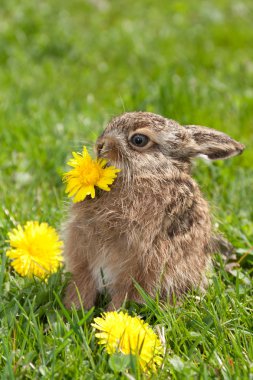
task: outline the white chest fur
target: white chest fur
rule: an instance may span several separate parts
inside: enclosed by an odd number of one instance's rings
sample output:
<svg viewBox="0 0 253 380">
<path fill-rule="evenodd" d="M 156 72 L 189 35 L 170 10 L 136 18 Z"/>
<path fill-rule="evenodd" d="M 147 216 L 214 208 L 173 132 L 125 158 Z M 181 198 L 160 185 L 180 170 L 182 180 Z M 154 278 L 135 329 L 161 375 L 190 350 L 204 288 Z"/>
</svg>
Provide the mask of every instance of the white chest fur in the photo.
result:
<svg viewBox="0 0 253 380">
<path fill-rule="evenodd" d="M 100 265 L 94 268 L 93 269 L 92 273 L 98 290 L 101 291 L 109 287 L 114 283 L 116 278 L 115 274 L 111 269 L 109 266 L 106 266 L 101 263 L 103 265 Z"/>
<path fill-rule="evenodd" d="M 92 274 L 96 284 L 98 290 L 102 291 L 106 288 L 110 288 L 116 282 L 122 268 L 122 263 L 120 260 L 120 253 L 112 255 L 111 252 L 103 252 L 103 255 L 99 255 L 96 260 L 93 264 L 92 269 Z"/>
</svg>

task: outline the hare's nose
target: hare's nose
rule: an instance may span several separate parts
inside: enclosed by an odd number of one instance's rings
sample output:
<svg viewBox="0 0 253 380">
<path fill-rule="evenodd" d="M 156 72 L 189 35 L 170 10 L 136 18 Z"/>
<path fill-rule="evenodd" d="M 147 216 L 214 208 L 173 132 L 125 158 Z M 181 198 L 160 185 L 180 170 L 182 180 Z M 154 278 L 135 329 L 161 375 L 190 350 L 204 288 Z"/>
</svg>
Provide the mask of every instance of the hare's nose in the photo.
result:
<svg viewBox="0 0 253 380">
<path fill-rule="evenodd" d="M 100 153 L 104 146 L 104 142 L 100 142 L 102 143 L 98 143 L 97 145 L 98 155 Z"/>
<path fill-rule="evenodd" d="M 97 152 L 98 157 L 106 157 L 111 151 L 116 149 L 116 143 L 117 143 L 114 137 L 109 136 L 105 136 L 107 137 L 100 138 L 97 142 L 96 146 Z"/>
</svg>

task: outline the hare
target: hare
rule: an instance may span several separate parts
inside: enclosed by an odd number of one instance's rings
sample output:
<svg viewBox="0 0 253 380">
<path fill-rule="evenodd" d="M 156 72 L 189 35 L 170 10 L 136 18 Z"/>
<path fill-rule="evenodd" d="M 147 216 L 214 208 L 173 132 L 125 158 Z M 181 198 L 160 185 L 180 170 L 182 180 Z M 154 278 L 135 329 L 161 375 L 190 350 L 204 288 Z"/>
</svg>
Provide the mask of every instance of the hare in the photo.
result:
<svg viewBox="0 0 253 380">
<path fill-rule="evenodd" d="M 245 147 L 223 133 L 206 127 L 191 125 L 181 126 L 177 122 L 149 112 L 130 112 L 114 118 L 98 139 L 96 145 L 97 155 L 108 159 L 109 163 L 122 170 L 109 192 L 102 192 L 94 199 L 87 199 L 72 206 L 69 219 L 65 227 L 65 255 L 67 270 L 71 272 L 73 277 L 66 290 L 65 304 L 68 308 L 73 304 L 79 308 L 82 302 L 85 308 L 90 308 L 94 305 L 98 292 L 106 288 L 112 298 L 108 309 L 119 308 L 126 299 L 143 302 L 134 284 L 135 281 L 149 294 L 154 297 L 159 290 L 161 299 L 171 300 L 174 296 L 178 297 L 193 288 L 204 289 L 208 283 L 206 274 L 211 265 L 211 257 L 213 236 L 208 205 L 195 181 L 191 177 L 191 160 L 195 157 L 203 155 L 211 160 L 224 159 L 240 154 Z"/>
</svg>

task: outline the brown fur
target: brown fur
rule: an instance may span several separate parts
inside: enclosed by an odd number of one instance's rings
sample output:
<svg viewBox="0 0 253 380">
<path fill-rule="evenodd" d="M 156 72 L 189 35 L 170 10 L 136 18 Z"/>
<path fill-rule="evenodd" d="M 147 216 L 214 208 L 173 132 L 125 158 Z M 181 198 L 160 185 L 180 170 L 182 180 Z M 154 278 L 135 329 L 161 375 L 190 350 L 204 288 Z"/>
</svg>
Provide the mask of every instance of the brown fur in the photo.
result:
<svg viewBox="0 0 253 380">
<path fill-rule="evenodd" d="M 72 206 L 69 219 L 65 231 L 65 254 L 67 269 L 73 274 L 73 280 L 68 286 L 64 302 L 68 308 L 73 304 L 80 306 L 79 298 L 86 308 L 93 306 L 98 292 L 106 287 L 112 297 L 111 306 L 118 308 L 126 298 L 142 302 L 133 282 L 133 278 L 153 297 L 159 289 L 161 297 L 171 299 L 174 295 L 179 296 L 188 290 L 197 287 L 204 289 L 207 284 L 206 272 L 211 263 L 210 250 L 212 239 L 211 224 L 207 202 L 203 198 L 197 184 L 190 176 L 191 158 L 202 154 L 212 159 L 226 158 L 241 153 L 243 149 L 242 145 L 221 132 L 198 126 L 181 126 L 174 121 L 151 113 L 142 112 L 124 113 L 113 119 L 97 141 L 98 155 L 108 158 L 109 163 L 122 169 L 109 193 L 100 191 L 95 199 L 88 199 Z M 146 148 L 132 147 L 129 139 L 135 132 L 147 135 L 150 141 Z"/>
</svg>

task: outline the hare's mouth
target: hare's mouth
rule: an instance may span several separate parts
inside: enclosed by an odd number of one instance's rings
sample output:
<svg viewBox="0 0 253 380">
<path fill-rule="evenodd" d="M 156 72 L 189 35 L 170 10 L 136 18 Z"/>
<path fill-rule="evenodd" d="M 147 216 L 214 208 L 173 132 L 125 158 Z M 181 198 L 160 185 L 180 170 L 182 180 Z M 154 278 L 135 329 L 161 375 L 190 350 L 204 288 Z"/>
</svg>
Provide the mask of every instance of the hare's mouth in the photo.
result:
<svg viewBox="0 0 253 380">
<path fill-rule="evenodd" d="M 98 158 L 104 158 L 109 161 L 108 162 L 108 163 L 115 164 L 117 162 L 121 161 L 120 155 L 117 149 L 115 148 L 111 148 L 109 149 L 103 149 L 100 151 L 98 151 Z"/>
<path fill-rule="evenodd" d="M 123 164 L 122 160 L 117 159 L 106 156 L 103 156 L 105 155 L 99 157 L 104 158 L 108 161 L 107 162 L 105 166 L 106 167 L 114 166 L 116 168 L 122 170 L 124 169 L 124 162 Z"/>
</svg>

